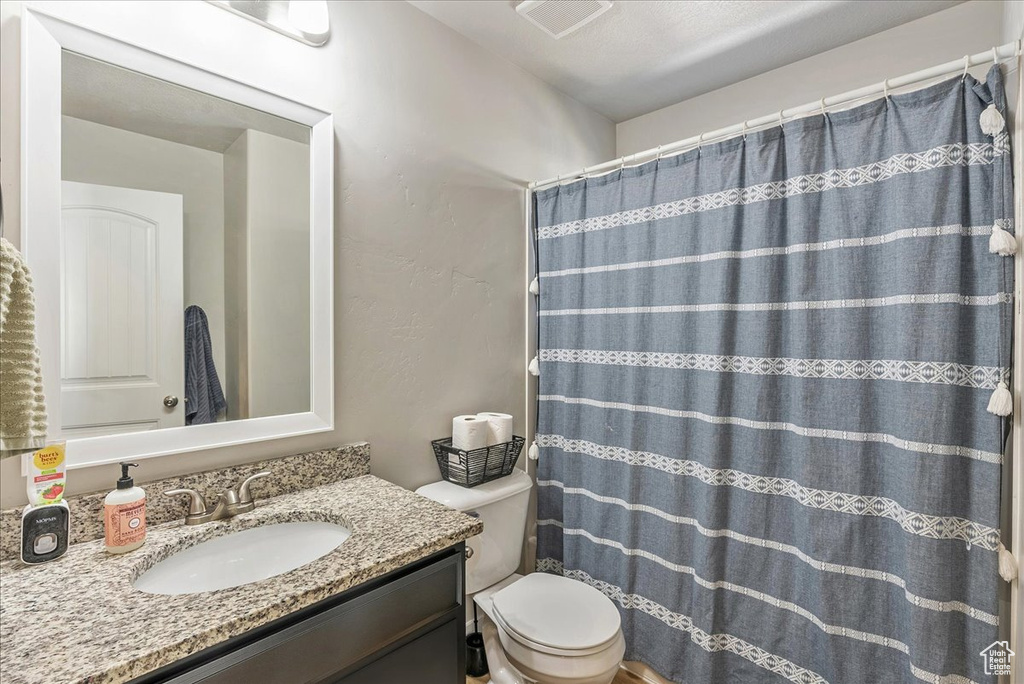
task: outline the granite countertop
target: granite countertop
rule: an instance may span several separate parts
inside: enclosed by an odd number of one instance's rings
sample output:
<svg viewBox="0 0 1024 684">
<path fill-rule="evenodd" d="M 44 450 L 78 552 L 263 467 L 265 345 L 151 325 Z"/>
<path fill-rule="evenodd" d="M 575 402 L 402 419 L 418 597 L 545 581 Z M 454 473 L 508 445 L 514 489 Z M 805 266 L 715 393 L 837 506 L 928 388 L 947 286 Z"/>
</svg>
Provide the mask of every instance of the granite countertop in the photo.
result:
<svg viewBox="0 0 1024 684">
<path fill-rule="evenodd" d="M 27 567 L 14 560 L 0 564 L 0 667 L 4 684 L 79 683 L 122 683 L 468 539 L 482 530 L 481 522 L 378 478 L 368 475 L 259 501 L 254 511 L 228 520 L 187 527 L 180 521 L 151 527 L 144 547 L 120 556 L 105 553 L 102 540 L 72 545 L 64 557 L 46 564 Z M 150 567 L 179 550 L 222 535 L 265 524 L 298 521 L 321 521 L 342 524 L 352 531 L 351 537 L 331 553 L 298 569 L 259 582 L 212 592 L 177 596 L 151 595 L 134 589 L 131 583 Z"/>
</svg>

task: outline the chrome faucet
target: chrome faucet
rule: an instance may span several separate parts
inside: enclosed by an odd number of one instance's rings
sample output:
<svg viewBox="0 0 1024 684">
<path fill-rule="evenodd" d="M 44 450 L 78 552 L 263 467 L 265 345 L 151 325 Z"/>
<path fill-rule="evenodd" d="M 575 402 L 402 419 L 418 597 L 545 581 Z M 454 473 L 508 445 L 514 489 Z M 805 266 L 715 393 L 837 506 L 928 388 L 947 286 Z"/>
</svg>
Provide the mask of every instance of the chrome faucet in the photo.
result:
<svg viewBox="0 0 1024 684">
<path fill-rule="evenodd" d="M 164 495 L 188 495 L 190 499 L 189 511 L 185 519 L 185 524 L 191 526 L 228 518 L 251 511 L 256 507 L 250 492 L 250 485 L 253 481 L 271 475 L 269 471 L 261 471 L 246 478 L 238 485 L 237 490 L 229 488 L 222 492 L 213 508 L 209 507 L 202 494 L 192 489 L 176 489 L 165 491 Z"/>
</svg>

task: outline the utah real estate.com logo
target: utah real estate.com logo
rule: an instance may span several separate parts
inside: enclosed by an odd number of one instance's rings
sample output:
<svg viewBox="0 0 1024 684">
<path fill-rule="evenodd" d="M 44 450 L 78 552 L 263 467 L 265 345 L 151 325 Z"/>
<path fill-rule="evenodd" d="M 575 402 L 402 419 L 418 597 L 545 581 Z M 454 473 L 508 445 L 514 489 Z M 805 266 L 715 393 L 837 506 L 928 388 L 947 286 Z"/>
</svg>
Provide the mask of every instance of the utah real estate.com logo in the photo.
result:
<svg viewBox="0 0 1024 684">
<path fill-rule="evenodd" d="M 986 675 L 1011 675 L 1011 659 L 1015 654 L 1009 647 L 1008 641 L 998 641 L 993 643 L 979 653 L 984 660 L 984 671 Z"/>
</svg>

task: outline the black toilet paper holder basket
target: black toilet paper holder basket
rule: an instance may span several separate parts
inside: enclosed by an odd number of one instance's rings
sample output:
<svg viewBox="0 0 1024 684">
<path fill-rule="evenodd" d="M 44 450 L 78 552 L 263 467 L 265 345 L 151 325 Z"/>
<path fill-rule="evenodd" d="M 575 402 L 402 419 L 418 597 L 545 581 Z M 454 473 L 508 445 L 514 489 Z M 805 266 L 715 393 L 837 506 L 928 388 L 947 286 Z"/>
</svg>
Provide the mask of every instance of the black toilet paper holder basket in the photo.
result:
<svg viewBox="0 0 1024 684">
<path fill-rule="evenodd" d="M 513 436 L 511 441 L 469 451 L 453 448 L 451 437 L 434 440 L 431 443 L 442 478 L 457 485 L 470 488 L 501 477 L 509 475 L 512 471 L 525 443 L 525 437 Z"/>
</svg>

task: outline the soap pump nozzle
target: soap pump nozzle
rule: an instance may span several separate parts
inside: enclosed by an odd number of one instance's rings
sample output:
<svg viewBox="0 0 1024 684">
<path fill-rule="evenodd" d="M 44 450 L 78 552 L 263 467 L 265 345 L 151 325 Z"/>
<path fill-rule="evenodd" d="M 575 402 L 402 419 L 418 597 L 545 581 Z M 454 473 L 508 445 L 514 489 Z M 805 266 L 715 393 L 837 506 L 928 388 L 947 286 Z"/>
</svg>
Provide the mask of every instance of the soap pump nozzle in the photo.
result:
<svg viewBox="0 0 1024 684">
<path fill-rule="evenodd" d="M 135 463 L 121 462 L 120 465 L 122 472 L 122 476 L 117 481 L 117 489 L 130 489 L 134 487 L 134 480 L 129 474 L 129 467 L 138 467 L 139 464 Z"/>
</svg>

